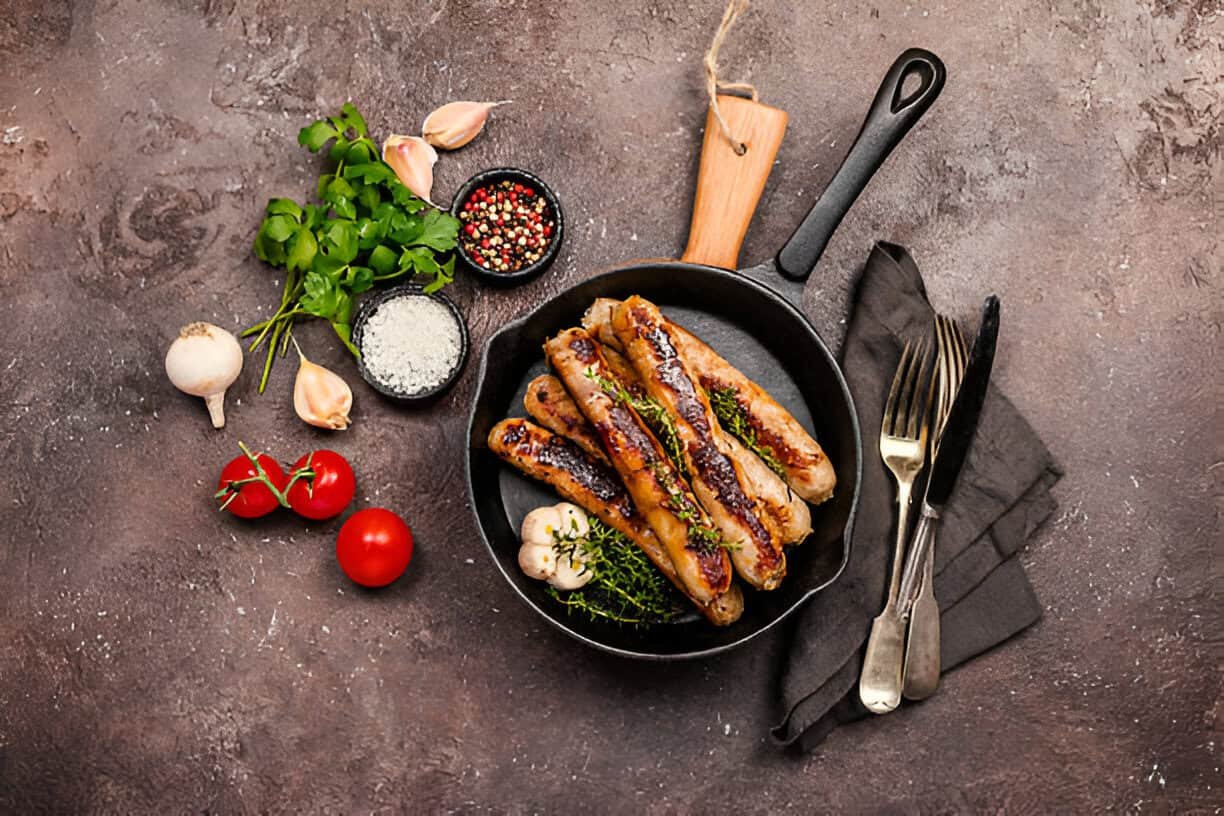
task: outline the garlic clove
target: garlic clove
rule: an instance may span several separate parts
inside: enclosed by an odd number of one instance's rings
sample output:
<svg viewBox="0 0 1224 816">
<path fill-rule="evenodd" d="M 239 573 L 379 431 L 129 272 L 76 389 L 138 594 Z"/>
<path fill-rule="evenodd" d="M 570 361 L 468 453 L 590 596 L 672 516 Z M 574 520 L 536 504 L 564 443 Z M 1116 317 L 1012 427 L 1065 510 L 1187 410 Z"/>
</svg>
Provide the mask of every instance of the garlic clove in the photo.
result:
<svg viewBox="0 0 1224 816">
<path fill-rule="evenodd" d="M 306 423 L 316 427 L 333 430 L 344 430 L 352 423 L 349 415 L 353 399 L 351 388 L 341 377 L 328 369 L 308 360 L 293 339 L 299 354 L 299 368 L 294 385 L 294 408 L 299 417 Z"/>
<path fill-rule="evenodd" d="M 557 569 L 558 561 L 556 553 L 551 545 L 522 544 L 518 553 L 518 563 L 522 571 L 529 577 L 539 580 L 544 580 L 553 576 Z"/>
<path fill-rule="evenodd" d="M 462 147 L 474 139 L 482 130 L 487 119 L 489 110 L 499 105 L 508 104 L 509 100 L 497 102 L 456 101 L 448 103 L 429 114 L 422 125 L 422 137 L 430 144 L 441 149 L 452 150 Z"/>
<path fill-rule="evenodd" d="M 572 503 L 562 502 L 554 506 L 560 516 L 560 524 L 559 533 L 561 537 L 569 539 L 584 538 L 588 533 L 590 528 L 587 514 L 580 508 Z"/>
<path fill-rule="evenodd" d="M 524 519 L 520 529 L 522 544 L 527 545 L 545 546 L 552 547 L 554 543 L 554 534 L 561 529 L 561 516 L 554 506 L 550 506 L 536 508 L 528 513 Z"/>
<path fill-rule="evenodd" d="M 184 393 L 204 398 L 214 428 L 224 427 L 224 393 L 240 374 L 243 361 L 243 351 L 236 337 L 226 330 L 207 322 L 194 322 L 182 328 L 168 350 L 165 359 L 165 370 L 172 384 Z"/>
<path fill-rule="evenodd" d="M 437 160 L 437 152 L 430 144 L 420 137 L 399 135 L 391 135 L 384 141 L 382 153 L 383 160 L 392 168 L 398 179 L 416 195 L 432 205 L 430 198 L 433 184 L 433 166 Z"/>
<path fill-rule="evenodd" d="M 559 590 L 567 591 L 581 588 L 591 581 L 594 576 L 593 570 L 588 568 L 586 559 L 582 555 L 581 550 L 576 548 L 573 556 L 559 555 L 556 559 L 556 567 L 552 575 L 547 578 L 550 585 Z"/>
</svg>

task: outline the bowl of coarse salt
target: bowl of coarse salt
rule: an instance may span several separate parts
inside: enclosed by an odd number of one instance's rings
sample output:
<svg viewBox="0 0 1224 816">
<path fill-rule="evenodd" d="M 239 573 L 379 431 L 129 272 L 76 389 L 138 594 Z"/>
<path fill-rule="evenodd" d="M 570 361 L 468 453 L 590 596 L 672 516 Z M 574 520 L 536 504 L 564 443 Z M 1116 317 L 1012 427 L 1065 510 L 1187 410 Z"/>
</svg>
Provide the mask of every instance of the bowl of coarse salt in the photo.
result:
<svg viewBox="0 0 1224 816">
<path fill-rule="evenodd" d="M 405 284 L 373 294 L 364 300 L 352 328 L 352 342 L 360 352 L 359 367 L 362 378 L 375 390 L 388 397 L 406 403 L 422 402 L 441 395 L 458 379 L 469 352 L 469 341 L 464 319 L 455 303 L 440 293 L 425 293 L 419 285 Z"/>
</svg>

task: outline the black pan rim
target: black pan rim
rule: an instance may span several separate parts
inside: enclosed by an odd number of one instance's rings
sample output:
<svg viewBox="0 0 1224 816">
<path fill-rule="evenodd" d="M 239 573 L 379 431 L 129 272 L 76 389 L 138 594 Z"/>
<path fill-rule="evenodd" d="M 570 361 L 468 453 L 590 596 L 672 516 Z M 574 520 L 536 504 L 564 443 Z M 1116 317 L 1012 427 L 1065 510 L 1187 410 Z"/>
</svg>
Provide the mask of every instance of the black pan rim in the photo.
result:
<svg viewBox="0 0 1224 816">
<path fill-rule="evenodd" d="M 659 662 L 700 659 L 720 655 L 740 647 L 773 629 L 808 603 L 813 597 L 836 581 L 845 571 L 851 553 L 853 528 L 861 490 L 863 462 L 862 435 L 854 403 L 840 366 L 815 328 L 800 309 L 771 287 L 738 272 L 700 264 L 668 260 L 643 260 L 608 270 L 578 282 L 539 304 L 528 313 L 502 326 L 485 340 L 482 348 L 476 388 L 468 413 L 464 467 L 467 498 L 475 516 L 476 500 L 472 467 L 472 453 L 476 448 L 473 438 L 478 409 L 482 402 L 486 384 L 490 350 L 498 338 L 521 330 L 558 297 L 573 289 L 627 273 L 646 269 L 695 271 L 731 280 L 765 295 L 805 326 L 833 368 L 849 413 L 854 439 L 855 462 L 853 492 L 844 532 L 843 556 L 835 572 L 821 584 L 809 588 L 773 619 L 733 641 L 709 648 L 685 652 L 656 653 L 626 649 L 601 642 L 571 628 L 541 607 L 521 590 L 503 566 L 480 518 L 475 517 L 478 532 L 494 565 L 513 591 L 524 603 L 552 626 L 578 641 L 603 652 L 630 659 Z"/>
</svg>

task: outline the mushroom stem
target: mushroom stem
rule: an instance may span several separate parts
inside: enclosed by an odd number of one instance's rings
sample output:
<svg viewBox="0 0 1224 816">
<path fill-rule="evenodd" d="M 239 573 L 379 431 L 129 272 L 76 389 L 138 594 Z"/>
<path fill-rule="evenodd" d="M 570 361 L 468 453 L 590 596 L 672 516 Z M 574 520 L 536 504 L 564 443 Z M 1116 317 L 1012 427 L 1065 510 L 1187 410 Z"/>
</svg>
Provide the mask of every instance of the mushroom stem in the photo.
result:
<svg viewBox="0 0 1224 816">
<path fill-rule="evenodd" d="M 212 394 L 205 397 L 206 405 L 214 428 L 223 428 L 225 423 L 224 410 L 224 392 Z"/>
</svg>

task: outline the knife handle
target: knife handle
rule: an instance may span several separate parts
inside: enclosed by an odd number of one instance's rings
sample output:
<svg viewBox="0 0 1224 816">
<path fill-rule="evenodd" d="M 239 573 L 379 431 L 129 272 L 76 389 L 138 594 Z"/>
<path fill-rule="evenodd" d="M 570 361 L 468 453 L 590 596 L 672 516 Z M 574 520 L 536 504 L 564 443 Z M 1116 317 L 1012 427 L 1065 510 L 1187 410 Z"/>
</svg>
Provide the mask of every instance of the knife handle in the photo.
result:
<svg viewBox="0 0 1224 816">
<path fill-rule="evenodd" d="M 772 167 L 788 121 L 787 112 L 751 100 L 729 95 L 719 95 L 719 106 L 731 132 L 747 146 L 744 155 L 739 155 L 723 133 L 711 107 L 707 114 L 688 244 L 682 256 L 683 261 L 730 269 L 737 268 L 740 248 Z"/>
<path fill-rule="evenodd" d="M 941 60 L 930 51 L 914 48 L 901 54 L 886 74 L 857 137 L 841 165 L 816 203 L 778 255 L 777 264 L 783 275 L 794 280 L 805 280 L 811 273 L 830 239 L 844 217 L 872 176 L 895 147 L 937 98 L 945 82 L 946 70 Z M 919 84 L 911 91 L 905 92 L 906 82 L 916 76 Z"/>
</svg>

